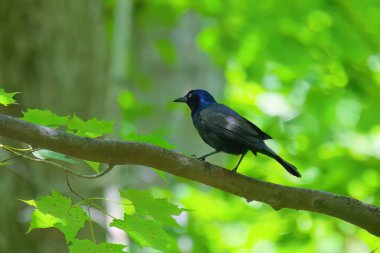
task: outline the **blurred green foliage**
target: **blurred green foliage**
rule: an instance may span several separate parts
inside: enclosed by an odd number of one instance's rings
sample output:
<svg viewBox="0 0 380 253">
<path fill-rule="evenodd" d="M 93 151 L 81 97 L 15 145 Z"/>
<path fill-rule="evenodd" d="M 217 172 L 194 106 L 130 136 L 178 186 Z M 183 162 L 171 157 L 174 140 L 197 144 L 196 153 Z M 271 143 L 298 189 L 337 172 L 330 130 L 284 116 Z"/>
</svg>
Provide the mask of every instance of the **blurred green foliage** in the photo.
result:
<svg viewBox="0 0 380 253">
<path fill-rule="evenodd" d="M 208 0 L 204 1 L 182 1 L 174 3 L 169 1 L 145 1 L 142 17 L 151 16 L 145 19 L 147 25 L 173 25 L 174 21 L 184 10 L 197 12 L 205 21 L 197 37 L 198 46 L 205 52 L 224 70 L 226 83 L 222 100 L 274 136 L 276 141 L 267 142 L 300 168 L 304 178 L 297 180 L 285 175 L 278 166 L 268 159 L 252 156 L 243 162 L 241 173 L 273 182 L 323 190 L 355 197 L 365 202 L 380 205 L 380 118 L 378 114 L 380 89 L 380 22 L 378 18 L 380 11 L 380 2 L 376 1 L 258 1 Z M 380 246 L 379 239 L 349 224 L 317 214 L 291 210 L 274 211 L 259 203 L 246 204 L 241 200 L 214 190 L 197 190 L 187 184 L 181 184 L 175 187 L 174 194 L 186 207 L 197 210 L 189 213 L 187 224 L 189 230 L 186 236 L 194 252 L 368 252 Z M 172 58 L 171 51 L 162 57 L 163 63 L 167 63 L 166 57 Z M 232 158 L 226 167 L 232 167 L 237 158 Z M 167 11 L 165 16 L 159 15 L 165 7 Z M 160 55 L 166 52 L 160 49 Z"/>
</svg>

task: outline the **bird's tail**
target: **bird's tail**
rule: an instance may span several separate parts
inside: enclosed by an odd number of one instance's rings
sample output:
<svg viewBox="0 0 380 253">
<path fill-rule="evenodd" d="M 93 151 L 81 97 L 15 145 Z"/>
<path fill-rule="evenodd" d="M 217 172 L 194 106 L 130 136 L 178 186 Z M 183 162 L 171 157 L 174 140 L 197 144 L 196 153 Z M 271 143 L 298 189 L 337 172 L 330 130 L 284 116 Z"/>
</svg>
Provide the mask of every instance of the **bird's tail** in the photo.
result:
<svg viewBox="0 0 380 253">
<path fill-rule="evenodd" d="M 281 158 L 278 160 L 277 160 L 289 173 L 297 177 L 301 177 L 301 174 L 300 174 L 295 166 L 287 162 Z"/>
<path fill-rule="evenodd" d="M 291 174 L 297 177 L 301 177 L 301 174 L 300 174 L 295 166 L 289 163 L 284 160 L 271 149 L 267 146 L 264 143 L 264 147 L 261 151 L 260 149 L 259 152 L 264 154 L 274 159 L 279 163 Z"/>
</svg>

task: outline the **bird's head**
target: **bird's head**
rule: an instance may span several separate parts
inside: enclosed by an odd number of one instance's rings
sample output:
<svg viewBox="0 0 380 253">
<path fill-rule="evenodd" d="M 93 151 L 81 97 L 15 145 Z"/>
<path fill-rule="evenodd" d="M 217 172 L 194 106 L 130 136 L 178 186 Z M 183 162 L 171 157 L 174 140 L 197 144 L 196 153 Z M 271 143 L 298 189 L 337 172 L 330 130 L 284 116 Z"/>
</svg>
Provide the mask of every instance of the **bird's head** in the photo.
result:
<svg viewBox="0 0 380 253">
<path fill-rule="evenodd" d="M 183 97 L 178 98 L 173 101 L 174 102 L 182 102 L 187 104 L 193 112 L 194 112 L 199 109 L 203 108 L 209 105 L 216 103 L 216 102 L 212 95 L 206 91 L 204 90 L 199 89 L 195 90 L 191 90 Z"/>
</svg>

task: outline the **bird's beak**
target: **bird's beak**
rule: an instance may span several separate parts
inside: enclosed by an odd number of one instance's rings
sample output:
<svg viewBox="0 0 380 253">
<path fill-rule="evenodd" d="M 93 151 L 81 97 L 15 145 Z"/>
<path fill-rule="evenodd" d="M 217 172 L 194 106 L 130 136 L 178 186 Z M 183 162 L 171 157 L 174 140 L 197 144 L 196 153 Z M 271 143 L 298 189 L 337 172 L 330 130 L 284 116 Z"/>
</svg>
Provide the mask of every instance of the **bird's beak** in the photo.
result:
<svg viewBox="0 0 380 253">
<path fill-rule="evenodd" d="M 187 97 L 181 97 L 176 99 L 172 102 L 179 102 L 186 103 L 187 101 Z"/>
</svg>

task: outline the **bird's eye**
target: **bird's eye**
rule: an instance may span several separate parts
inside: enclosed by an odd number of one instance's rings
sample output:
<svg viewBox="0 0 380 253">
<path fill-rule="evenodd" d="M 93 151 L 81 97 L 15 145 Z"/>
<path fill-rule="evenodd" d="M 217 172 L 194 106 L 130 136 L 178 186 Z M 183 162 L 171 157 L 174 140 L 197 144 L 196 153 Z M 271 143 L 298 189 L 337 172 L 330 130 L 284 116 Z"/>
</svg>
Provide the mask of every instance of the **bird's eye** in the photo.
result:
<svg viewBox="0 0 380 253">
<path fill-rule="evenodd" d="M 189 99 L 192 95 L 190 92 L 188 95 L 188 97 Z"/>
</svg>

